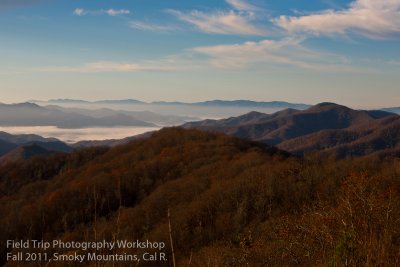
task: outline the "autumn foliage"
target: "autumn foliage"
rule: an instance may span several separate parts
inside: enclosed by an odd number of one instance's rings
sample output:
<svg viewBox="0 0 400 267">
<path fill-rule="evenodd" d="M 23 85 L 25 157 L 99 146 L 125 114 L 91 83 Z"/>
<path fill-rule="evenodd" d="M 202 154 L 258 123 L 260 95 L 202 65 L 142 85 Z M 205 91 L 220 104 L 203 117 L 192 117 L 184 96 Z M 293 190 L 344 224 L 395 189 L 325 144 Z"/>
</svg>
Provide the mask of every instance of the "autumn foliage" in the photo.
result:
<svg viewBox="0 0 400 267">
<path fill-rule="evenodd" d="M 93 240 L 144 239 L 169 242 L 167 210 L 170 209 L 173 243 L 178 266 L 400 266 L 400 161 L 394 158 L 382 160 L 360 158 L 335 161 L 318 157 L 300 158 L 258 143 L 245 141 L 219 134 L 175 128 L 161 130 L 148 139 L 137 141 L 111 149 L 102 148 L 81 150 L 68 155 L 54 155 L 6 165 L 0 168 L 0 228 L 2 264 L 16 266 L 5 262 L 5 239 L 55 239 L 83 241 Z M 129 266 L 123 263 L 111 263 L 106 266 Z M 170 260 L 158 266 L 172 266 Z M 156 266 L 143 263 L 139 266 Z"/>
</svg>

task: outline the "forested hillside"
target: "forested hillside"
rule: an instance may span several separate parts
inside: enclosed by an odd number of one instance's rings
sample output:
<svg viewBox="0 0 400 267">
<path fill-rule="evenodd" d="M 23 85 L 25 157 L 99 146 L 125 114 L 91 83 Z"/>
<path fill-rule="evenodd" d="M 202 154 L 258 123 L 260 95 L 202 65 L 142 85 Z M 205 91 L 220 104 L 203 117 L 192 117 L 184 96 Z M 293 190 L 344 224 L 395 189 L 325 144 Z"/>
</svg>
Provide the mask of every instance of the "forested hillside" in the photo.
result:
<svg viewBox="0 0 400 267">
<path fill-rule="evenodd" d="M 313 153 L 317 151 L 327 156 L 338 158 L 343 158 L 351 156 L 361 156 L 374 154 L 382 156 L 389 155 L 400 155 L 400 116 L 393 113 L 377 110 L 356 110 L 333 103 L 321 103 L 304 110 L 288 109 L 271 114 L 265 114 L 257 112 L 253 112 L 237 117 L 219 120 L 208 120 L 187 123 L 182 126 L 188 128 L 194 128 L 203 130 L 221 132 L 238 137 L 261 142 L 271 145 L 298 155 L 303 155 Z"/>
<path fill-rule="evenodd" d="M 300 158 L 264 144 L 242 140 L 220 134 L 174 128 L 167 128 L 155 133 L 152 137 L 112 148 L 91 148 L 58 155 L 40 156 L 24 161 L 10 163 L 0 168 L 0 228 L 2 264 L 6 266 L 18 266 L 18 262 L 5 263 L 6 239 L 70 240 L 83 241 L 137 239 L 169 243 L 168 210 L 170 214 L 171 234 L 177 266 L 400 266 L 400 163 L 398 158 L 364 158 L 341 160 L 305 157 Z M 172 266 L 172 251 L 170 246 L 166 249 L 168 262 L 147 263 L 103 262 L 100 266 Z M 95 266 L 95 263 L 50 262 L 47 266 Z M 36 262 L 22 265 L 38 266 Z"/>
</svg>

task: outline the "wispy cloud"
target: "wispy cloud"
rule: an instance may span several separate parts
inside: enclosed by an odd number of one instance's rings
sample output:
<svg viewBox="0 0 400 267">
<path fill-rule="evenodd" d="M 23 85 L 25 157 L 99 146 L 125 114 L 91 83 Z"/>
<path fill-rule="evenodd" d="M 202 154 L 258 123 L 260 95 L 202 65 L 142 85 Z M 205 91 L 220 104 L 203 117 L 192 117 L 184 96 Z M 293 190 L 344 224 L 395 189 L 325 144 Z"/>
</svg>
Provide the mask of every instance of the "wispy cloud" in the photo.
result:
<svg viewBox="0 0 400 267">
<path fill-rule="evenodd" d="M 260 9 L 244 0 L 225 0 L 230 7 L 231 8 L 224 10 L 216 10 L 208 12 L 204 12 L 199 10 L 194 10 L 186 12 L 175 10 L 168 10 L 168 12 L 180 20 L 195 26 L 199 30 L 206 33 L 214 34 L 243 35 L 264 36 L 268 34 L 268 32 L 265 27 L 261 27 L 255 23 L 257 19 L 255 15 Z"/>
<path fill-rule="evenodd" d="M 181 54 L 183 55 L 172 55 L 153 60 L 145 60 L 138 62 L 126 62 L 104 61 L 99 61 L 81 64 L 82 65 L 68 66 L 48 66 L 34 69 L 33 71 L 45 72 L 86 73 L 102 73 L 109 72 L 130 73 L 148 71 L 170 72 L 173 71 L 183 71 L 201 69 L 205 68 L 204 62 L 197 61 L 190 56 L 192 55 Z"/>
<path fill-rule="evenodd" d="M 130 14 L 130 10 L 124 9 L 117 9 L 99 10 L 88 10 L 81 8 L 76 8 L 73 12 L 73 14 L 77 16 L 94 15 L 101 15 L 105 14 L 111 16 L 126 15 Z"/>
<path fill-rule="evenodd" d="M 252 12 L 260 10 L 259 8 L 243 0 L 226 0 L 226 2 L 232 6 L 235 10 L 243 11 L 247 11 Z"/>
<path fill-rule="evenodd" d="M 377 70 L 354 66 L 349 59 L 339 55 L 312 50 L 304 47 L 302 38 L 285 38 L 280 40 L 264 40 L 257 42 L 247 42 L 240 44 L 196 47 L 186 50 L 180 54 L 167 56 L 162 58 L 137 62 L 123 62 L 101 61 L 86 63 L 75 66 L 50 66 L 38 69 L 35 71 L 46 72 L 98 73 L 111 72 L 128 73 L 150 71 L 173 72 L 192 71 L 216 69 L 231 70 L 244 70 L 248 69 L 287 66 L 319 72 L 323 71 L 358 73 L 376 73 Z"/>
<path fill-rule="evenodd" d="M 393 66 L 400 66 L 400 61 L 392 60 L 388 61 L 386 63 Z"/>
<path fill-rule="evenodd" d="M 260 36 L 264 36 L 267 34 L 266 30 L 256 26 L 252 24 L 252 16 L 249 14 L 238 13 L 233 10 L 227 11 L 215 11 L 211 13 L 205 13 L 201 11 L 196 10 L 185 13 L 180 11 L 174 10 L 169 10 L 170 13 L 174 15 L 179 19 L 183 21 L 191 24 L 195 26 L 200 30 L 207 33 L 218 34 L 248 35 Z"/>
<path fill-rule="evenodd" d="M 217 68 L 238 70 L 250 68 L 262 65 L 272 66 L 281 65 L 287 65 L 310 70 L 317 71 L 357 72 L 374 72 L 374 70 L 364 69 L 358 68 L 351 65 L 348 59 L 337 55 L 312 50 L 308 49 L 302 45 L 303 38 L 285 38 L 281 40 L 264 40 L 257 42 L 248 42 L 241 44 L 198 47 L 191 49 L 194 52 L 209 56 L 211 65 Z"/>
<path fill-rule="evenodd" d="M 169 32 L 178 30 L 179 28 L 174 26 L 164 25 L 152 23 L 149 23 L 141 21 L 131 21 L 130 20 L 129 25 L 131 28 L 140 30 L 145 31 L 164 32 Z"/>
<path fill-rule="evenodd" d="M 282 16 L 272 21 L 277 25 L 285 29 L 289 32 L 302 32 L 320 35 L 318 34 L 328 35 L 354 33 L 375 39 L 388 38 L 400 36 L 400 0 L 356 0 L 350 4 L 348 8 L 343 10 L 327 10 L 301 16 Z"/>
<path fill-rule="evenodd" d="M 143 70 L 143 66 L 137 65 L 139 64 L 126 63 L 106 61 L 100 61 L 96 62 L 87 63 L 77 66 L 50 66 L 38 69 L 39 71 L 46 72 L 69 72 L 88 73 L 111 72 L 134 72 L 138 71 Z"/>
</svg>

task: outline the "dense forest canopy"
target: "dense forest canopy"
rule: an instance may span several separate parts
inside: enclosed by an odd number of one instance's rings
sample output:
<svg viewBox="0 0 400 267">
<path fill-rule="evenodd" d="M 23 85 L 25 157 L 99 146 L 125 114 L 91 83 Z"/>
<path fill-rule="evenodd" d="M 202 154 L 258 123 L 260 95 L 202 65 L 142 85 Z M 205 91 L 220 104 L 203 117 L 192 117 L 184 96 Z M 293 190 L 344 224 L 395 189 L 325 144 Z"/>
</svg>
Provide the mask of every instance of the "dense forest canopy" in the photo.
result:
<svg viewBox="0 0 400 267">
<path fill-rule="evenodd" d="M 55 154 L 7 164 L 0 168 L 0 227 L 2 264 L 15 267 L 22 263 L 5 262 L 5 255 L 12 250 L 6 248 L 5 240 L 33 239 L 42 240 L 87 241 L 136 239 L 170 243 L 169 223 L 177 266 L 400 266 L 400 162 L 398 158 L 384 158 L 364 157 L 335 160 L 315 155 L 300 158 L 264 144 L 237 139 L 221 134 L 175 128 L 168 128 L 155 133 L 152 137 L 112 148 L 93 148 L 78 150 L 68 154 Z M 153 263 L 140 262 L 139 266 L 172 266 L 172 252 L 169 244 L 166 250 L 169 261 Z M 103 266 L 131 266 L 125 262 L 102 262 Z M 67 262 L 58 262 L 56 266 L 76 266 Z M 23 265 L 38 266 L 32 262 Z"/>
</svg>

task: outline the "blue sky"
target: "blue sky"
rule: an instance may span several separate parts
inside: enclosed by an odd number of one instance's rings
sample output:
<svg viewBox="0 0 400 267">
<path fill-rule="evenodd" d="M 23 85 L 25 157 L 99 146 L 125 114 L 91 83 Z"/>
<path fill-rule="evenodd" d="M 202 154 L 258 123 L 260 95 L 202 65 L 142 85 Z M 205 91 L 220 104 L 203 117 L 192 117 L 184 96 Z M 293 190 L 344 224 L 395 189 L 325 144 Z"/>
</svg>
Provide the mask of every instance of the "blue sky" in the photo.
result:
<svg viewBox="0 0 400 267">
<path fill-rule="evenodd" d="M 0 0 L 0 86 L 2 94 L 0 102 L 18 102 L 31 99 L 70 98 L 87 100 L 132 98 L 148 101 L 158 100 L 191 102 L 214 99 L 249 99 L 261 101 L 280 100 L 313 104 L 324 101 L 332 101 L 355 107 L 366 107 L 400 106 L 400 0 L 318 0 L 297 1 L 289 0 L 271 1 L 255 0 L 171 0 L 167 1 L 157 0 Z"/>
</svg>

